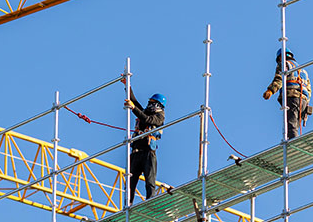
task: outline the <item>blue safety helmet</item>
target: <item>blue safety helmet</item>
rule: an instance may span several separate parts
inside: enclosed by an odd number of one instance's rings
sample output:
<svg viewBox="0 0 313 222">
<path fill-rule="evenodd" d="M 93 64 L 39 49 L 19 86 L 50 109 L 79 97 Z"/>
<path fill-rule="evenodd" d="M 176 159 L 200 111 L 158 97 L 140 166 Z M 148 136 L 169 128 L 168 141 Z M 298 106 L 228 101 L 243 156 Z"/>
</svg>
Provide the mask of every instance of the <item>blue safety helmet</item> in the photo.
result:
<svg viewBox="0 0 313 222">
<path fill-rule="evenodd" d="M 155 94 L 149 99 L 151 99 L 158 101 L 164 108 L 165 106 L 167 101 L 165 96 L 161 94 Z"/>
<path fill-rule="evenodd" d="M 294 56 L 290 49 L 288 48 L 286 48 L 286 56 L 289 56 L 293 58 Z M 281 55 L 281 47 L 277 52 L 277 56 L 276 57 L 282 56 Z"/>
</svg>

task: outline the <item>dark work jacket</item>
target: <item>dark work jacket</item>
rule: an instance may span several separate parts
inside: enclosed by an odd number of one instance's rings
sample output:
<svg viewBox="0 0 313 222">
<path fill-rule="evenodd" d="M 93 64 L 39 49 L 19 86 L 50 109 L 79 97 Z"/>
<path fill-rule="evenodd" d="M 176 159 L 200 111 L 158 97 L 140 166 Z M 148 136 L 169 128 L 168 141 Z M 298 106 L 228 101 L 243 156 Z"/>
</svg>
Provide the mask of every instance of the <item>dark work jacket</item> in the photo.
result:
<svg viewBox="0 0 313 222">
<path fill-rule="evenodd" d="M 156 112 L 151 113 L 144 109 L 135 97 L 133 92 L 131 88 L 130 93 L 130 98 L 133 103 L 134 103 L 135 107 L 132 111 L 137 118 L 138 118 L 139 123 L 137 127 L 140 131 L 144 132 L 145 130 L 150 128 L 162 126 L 164 124 L 165 114 L 163 110 Z M 133 149 L 146 150 L 150 150 L 150 146 L 148 144 L 148 138 L 146 137 L 141 139 L 140 139 L 132 143 L 132 147 Z"/>
</svg>

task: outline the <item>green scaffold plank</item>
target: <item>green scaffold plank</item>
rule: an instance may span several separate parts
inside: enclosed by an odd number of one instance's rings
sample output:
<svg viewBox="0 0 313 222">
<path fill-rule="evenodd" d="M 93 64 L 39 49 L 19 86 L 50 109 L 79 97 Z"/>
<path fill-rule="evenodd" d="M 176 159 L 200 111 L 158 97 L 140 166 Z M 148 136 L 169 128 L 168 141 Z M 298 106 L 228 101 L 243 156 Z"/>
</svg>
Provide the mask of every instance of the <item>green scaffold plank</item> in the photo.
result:
<svg viewBox="0 0 313 222">
<path fill-rule="evenodd" d="M 209 205 L 222 205 L 222 203 L 236 197 L 242 202 L 250 197 L 245 198 L 244 194 L 280 178 L 283 172 L 283 146 L 279 143 L 278 145 L 256 154 L 241 161 L 241 167 L 234 164 L 212 173 L 206 176 L 206 196 Z M 186 215 L 192 215 L 194 211 L 192 199 L 196 199 L 200 204 L 202 196 L 202 183 L 200 179 L 196 179 L 172 190 L 173 195 L 165 193 L 161 194 L 146 201 L 135 205 L 130 208 L 130 221 L 138 222 L 159 221 L 173 221 L 180 218 L 186 218 Z M 287 164 L 290 173 L 300 170 L 313 164 L 313 130 L 311 132 L 288 141 L 287 146 Z M 121 211 L 97 222 L 121 222 L 125 221 L 125 212 Z M 273 189 L 281 185 L 276 184 Z M 184 221 L 189 221 L 188 216 Z"/>
</svg>

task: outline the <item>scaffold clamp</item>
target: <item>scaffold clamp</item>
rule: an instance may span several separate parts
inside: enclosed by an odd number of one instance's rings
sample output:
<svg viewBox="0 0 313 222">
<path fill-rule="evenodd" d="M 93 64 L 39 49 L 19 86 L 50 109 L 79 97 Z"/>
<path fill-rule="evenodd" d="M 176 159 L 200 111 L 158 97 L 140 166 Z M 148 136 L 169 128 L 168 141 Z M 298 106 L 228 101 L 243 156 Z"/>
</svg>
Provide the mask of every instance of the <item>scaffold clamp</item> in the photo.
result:
<svg viewBox="0 0 313 222">
<path fill-rule="evenodd" d="M 206 144 L 209 145 L 211 143 L 208 141 L 201 141 L 201 144 L 205 144 L 204 145 Z"/>
<path fill-rule="evenodd" d="M 284 72 L 279 73 L 283 76 L 284 74 L 284 76 L 288 76 L 288 72 L 286 71 Z"/>
<path fill-rule="evenodd" d="M 288 208 L 287 212 L 284 208 L 282 213 L 282 215 L 281 213 L 282 217 L 283 217 L 292 215 L 290 213 L 290 209 Z"/>
<path fill-rule="evenodd" d="M 50 141 L 52 142 L 59 142 L 61 140 L 59 138 L 55 138 Z"/>
<path fill-rule="evenodd" d="M 58 110 L 61 108 L 59 103 L 58 105 L 57 103 L 57 106 L 54 102 L 52 108 L 53 111 Z"/>
<path fill-rule="evenodd" d="M 289 110 L 289 107 L 287 106 L 281 106 L 280 110 L 285 110 L 283 109 Z"/>
<path fill-rule="evenodd" d="M 123 174 L 126 178 L 128 176 L 132 177 L 133 174 L 131 173 L 127 174 L 129 173 L 125 173 Z"/>
<path fill-rule="evenodd" d="M 121 75 L 125 78 L 128 76 L 132 76 L 133 74 L 129 72 L 126 72 Z"/>
<path fill-rule="evenodd" d="M 210 111 L 209 112 L 209 115 L 212 115 L 212 109 L 209 107 L 204 106 L 206 105 L 201 105 L 200 110 L 201 108 L 202 113 L 203 112 L 206 110 Z"/>
<path fill-rule="evenodd" d="M 132 139 L 125 139 L 123 142 L 125 144 L 133 142 L 130 140 Z"/>
<path fill-rule="evenodd" d="M 283 41 L 288 41 L 288 38 L 286 37 L 282 37 L 278 39 L 280 42 Z"/>
<path fill-rule="evenodd" d="M 210 39 L 207 39 L 203 41 L 204 44 L 208 44 L 209 43 L 210 44 L 214 42 Z"/>
<path fill-rule="evenodd" d="M 290 177 L 288 173 L 286 176 L 282 176 L 281 179 L 280 179 L 282 183 L 285 181 L 289 181 L 290 179 Z"/>
<path fill-rule="evenodd" d="M 205 73 L 201 76 L 206 77 L 206 76 L 211 77 L 212 75 L 212 73 Z"/>
</svg>

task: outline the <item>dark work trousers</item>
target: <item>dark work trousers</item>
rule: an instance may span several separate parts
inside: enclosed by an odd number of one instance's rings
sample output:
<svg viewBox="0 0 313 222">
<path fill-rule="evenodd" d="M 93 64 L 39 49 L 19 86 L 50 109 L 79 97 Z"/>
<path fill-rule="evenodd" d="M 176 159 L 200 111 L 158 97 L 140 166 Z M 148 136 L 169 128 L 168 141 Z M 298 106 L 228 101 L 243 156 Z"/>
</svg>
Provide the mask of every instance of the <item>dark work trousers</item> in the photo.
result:
<svg viewBox="0 0 313 222">
<path fill-rule="evenodd" d="M 288 131 L 288 138 L 291 139 L 298 136 L 298 130 L 300 126 L 299 123 L 300 115 L 299 117 L 300 111 L 300 98 L 291 97 L 287 97 L 287 105 L 289 108 L 287 111 Z M 306 100 L 304 99 L 302 99 L 301 103 L 301 118 L 303 121 L 304 113 L 305 109 L 308 104 Z"/>
<path fill-rule="evenodd" d="M 133 152 L 130 157 L 130 172 L 132 175 L 130 179 L 130 202 L 132 205 L 134 198 L 135 194 L 135 190 L 139 179 L 139 177 L 143 172 L 144 174 L 145 179 L 146 195 L 146 199 L 150 199 L 149 198 L 155 195 L 155 185 L 157 169 L 157 160 L 156 156 L 155 151 L 150 150 L 148 151 L 143 151 Z"/>
</svg>

